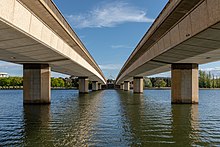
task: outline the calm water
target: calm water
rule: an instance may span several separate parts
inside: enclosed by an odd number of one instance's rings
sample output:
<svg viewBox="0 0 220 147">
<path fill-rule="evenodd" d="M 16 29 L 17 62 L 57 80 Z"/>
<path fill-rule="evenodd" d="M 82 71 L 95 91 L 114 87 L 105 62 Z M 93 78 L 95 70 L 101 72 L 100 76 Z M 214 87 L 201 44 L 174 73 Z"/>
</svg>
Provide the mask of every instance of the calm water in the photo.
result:
<svg viewBox="0 0 220 147">
<path fill-rule="evenodd" d="M 22 91 L 15 90 L 0 91 L 0 146 L 115 146 L 178 146 L 210 146 L 220 146 L 220 90 L 200 90 L 200 96 L 199 105 L 170 105 L 170 90 L 146 90 L 143 95 L 139 95 L 128 92 L 110 90 L 94 92 L 88 95 L 79 95 L 77 90 L 62 90 L 52 91 L 52 101 L 51 105 L 45 105 L 39 106 L 33 105 L 29 106 L 27 105 L 23 106 L 22 99 Z"/>
</svg>

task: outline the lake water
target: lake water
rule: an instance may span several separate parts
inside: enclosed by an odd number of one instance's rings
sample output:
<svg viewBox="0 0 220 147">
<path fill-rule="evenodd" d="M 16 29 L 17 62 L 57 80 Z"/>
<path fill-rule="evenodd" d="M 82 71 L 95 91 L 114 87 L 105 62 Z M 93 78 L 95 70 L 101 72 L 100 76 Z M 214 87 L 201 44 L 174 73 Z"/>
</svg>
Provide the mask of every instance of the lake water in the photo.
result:
<svg viewBox="0 0 220 147">
<path fill-rule="evenodd" d="M 22 94 L 22 90 L 2 90 L 0 93 L 0 146 L 81 146 L 172 146 L 220 146 L 220 90 L 200 90 L 199 95 L 199 105 L 171 105 L 170 94 L 170 90 L 145 90 L 143 95 L 133 94 L 132 91 L 128 92 L 112 90 L 93 92 L 87 95 L 79 95 L 77 90 L 52 90 L 52 96 L 51 105 L 23 105 Z"/>
</svg>

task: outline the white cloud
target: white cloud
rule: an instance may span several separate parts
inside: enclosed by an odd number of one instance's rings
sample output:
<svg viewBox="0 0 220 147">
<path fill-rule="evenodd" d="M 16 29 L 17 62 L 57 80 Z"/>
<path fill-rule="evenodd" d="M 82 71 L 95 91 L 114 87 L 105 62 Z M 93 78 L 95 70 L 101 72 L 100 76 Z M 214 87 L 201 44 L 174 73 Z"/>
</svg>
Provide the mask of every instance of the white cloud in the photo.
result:
<svg viewBox="0 0 220 147">
<path fill-rule="evenodd" d="M 51 72 L 51 77 L 56 77 L 54 78 L 63 77 L 61 78 L 71 77 L 68 75 L 56 72 Z"/>
<path fill-rule="evenodd" d="M 133 47 L 125 45 L 112 45 L 111 47 L 114 49 L 123 48 L 128 49 L 133 48 Z"/>
<path fill-rule="evenodd" d="M 154 19 L 148 18 L 145 11 L 141 10 L 136 7 L 132 6 L 127 3 L 120 1 L 114 1 L 116 2 L 109 3 L 105 3 L 100 6 L 93 9 L 85 14 L 81 14 L 77 15 L 73 14 L 74 15 L 67 15 L 66 18 L 72 23 L 74 27 L 79 28 L 87 28 L 100 27 L 98 28 L 105 27 L 113 27 L 120 24 L 128 22 L 143 22 L 147 23 L 150 22 L 150 23 L 154 21 Z"/>
<path fill-rule="evenodd" d="M 22 65 L 18 64 L 16 64 L 8 62 L 0 61 L 0 72 L 8 73 L 10 77 L 11 76 L 22 76 L 23 71 L 22 69 Z"/>
<path fill-rule="evenodd" d="M 167 72 L 165 72 L 153 75 L 149 76 L 150 77 L 171 77 L 171 72 L 169 71 Z"/>
<path fill-rule="evenodd" d="M 99 65 L 99 67 L 103 70 L 120 70 L 122 66 L 121 64 L 106 64 L 104 65 Z"/>
<path fill-rule="evenodd" d="M 220 67 L 216 67 L 212 68 L 203 68 L 200 70 L 208 72 L 210 71 L 211 72 L 217 71 L 220 71 Z"/>
<path fill-rule="evenodd" d="M 220 77 L 220 67 L 210 67 L 208 68 L 202 68 L 199 70 L 205 71 L 206 73 L 210 73 L 209 72 L 213 75 L 219 77 Z"/>
</svg>

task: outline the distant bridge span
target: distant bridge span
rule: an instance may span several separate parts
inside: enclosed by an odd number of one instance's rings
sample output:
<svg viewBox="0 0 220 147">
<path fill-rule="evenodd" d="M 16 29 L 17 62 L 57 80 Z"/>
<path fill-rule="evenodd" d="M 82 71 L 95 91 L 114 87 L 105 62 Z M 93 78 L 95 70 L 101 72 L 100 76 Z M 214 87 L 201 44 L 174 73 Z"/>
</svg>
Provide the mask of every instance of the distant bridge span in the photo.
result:
<svg viewBox="0 0 220 147">
<path fill-rule="evenodd" d="M 142 92 L 144 88 L 139 84 L 143 84 L 142 77 L 169 71 L 171 70 L 172 78 L 172 103 L 198 103 L 198 64 L 201 64 L 210 62 L 220 60 L 220 0 L 170 0 L 153 24 L 144 36 L 130 56 L 122 68 L 116 80 L 116 84 L 121 84 L 127 88 L 127 83 L 134 79 L 134 83 L 141 83 L 134 85 L 134 92 Z"/>
</svg>

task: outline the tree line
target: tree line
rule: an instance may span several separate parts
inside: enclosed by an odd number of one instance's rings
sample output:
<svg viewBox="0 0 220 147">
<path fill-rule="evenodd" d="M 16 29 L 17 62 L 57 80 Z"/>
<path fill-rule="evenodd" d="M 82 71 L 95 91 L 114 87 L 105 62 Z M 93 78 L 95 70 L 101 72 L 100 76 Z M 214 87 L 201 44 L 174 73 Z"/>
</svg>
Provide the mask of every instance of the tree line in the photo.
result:
<svg viewBox="0 0 220 147">
<path fill-rule="evenodd" d="M 213 74 L 210 73 L 212 72 L 208 72 L 208 73 L 204 71 L 201 71 L 200 69 L 199 74 L 199 87 L 202 88 L 220 88 L 220 77 L 218 77 Z"/>
<path fill-rule="evenodd" d="M 209 73 L 199 70 L 199 87 L 202 88 L 220 88 L 220 77 L 215 76 L 209 72 Z M 76 89 L 79 85 L 78 83 L 78 79 L 79 78 L 70 76 L 69 78 L 60 78 L 62 77 L 56 78 L 52 77 L 51 80 L 51 87 L 57 88 L 55 87 L 64 88 L 71 88 L 75 87 Z M 145 77 L 144 80 L 144 86 L 149 88 L 154 87 L 171 87 L 171 78 L 169 77 Z M 0 88 L 15 87 L 22 87 L 23 85 L 23 78 L 21 77 L 0 77 Z M 89 87 L 91 90 L 92 85 L 91 81 L 90 83 L 89 81 Z"/>
<path fill-rule="evenodd" d="M 145 77 L 144 80 L 144 87 L 152 88 L 153 87 L 159 87 L 157 88 L 166 87 L 171 87 L 171 78 L 167 77 L 149 77 L 151 78 Z"/>
<path fill-rule="evenodd" d="M 199 87 L 202 88 L 220 88 L 220 77 L 215 76 L 209 72 L 208 73 L 204 71 L 200 70 L 199 71 Z M 154 87 L 171 87 L 171 78 L 167 77 L 149 77 L 151 78 L 145 77 L 144 80 L 144 86 L 149 88 Z"/>
<path fill-rule="evenodd" d="M 67 88 L 78 87 L 78 78 L 73 77 L 65 78 L 53 78 L 52 76 L 51 81 L 51 87 L 57 88 L 55 87 L 63 88 Z M 0 77 L 0 87 L 3 88 L 16 88 L 14 87 L 18 88 L 23 86 L 23 78 L 21 77 Z"/>
</svg>

